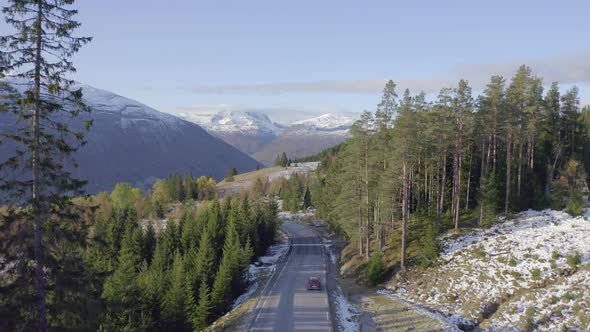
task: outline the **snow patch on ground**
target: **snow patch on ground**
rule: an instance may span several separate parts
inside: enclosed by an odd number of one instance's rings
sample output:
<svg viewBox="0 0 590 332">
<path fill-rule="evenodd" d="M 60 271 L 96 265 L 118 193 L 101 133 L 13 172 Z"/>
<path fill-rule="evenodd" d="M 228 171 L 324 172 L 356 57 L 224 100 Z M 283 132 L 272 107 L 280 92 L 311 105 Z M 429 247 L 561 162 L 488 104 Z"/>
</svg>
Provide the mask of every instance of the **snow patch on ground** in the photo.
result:
<svg viewBox="0 0 590 332">
<path fill-rule="evenodd" d="M 312 173 L 318 168 L 319 162 L 304 162 L 302 163 L 295 163 L 290 166 L 280 171 L 273 173 L 267 177 L 269 181 L 271 181 L 283 177 L 288 180 L 292 174 L 306 174 L 308 175 Z"/>
<path fill-rule="evenodd" d="M 339 284 L 334 292 L 334 303 L 336 316 L 338 323 L 340 327 L 340 331 L 345 332 L 354 332 L 359 331 L 359 325 L 357 321 L 357 318 L 360 312 L 358 308 L 354 305 L 349 302 L 343 294 L 343 293 L 341 288 Z"/>
<path fill-rule="evenodd" d="M 261 279 L 269 276 L 275 271 L 277 263 L 281 257 L 285 255 L 289 246 L 288 243 L 288 236 L 283 232 L 279 230 L 281 241 L 273 245 L 267 250 L 267 255 L 259 257 L 258 261 L 263 264 L 257 267 L 254 263 L 249 265 L 249 278 L 250 284 L 247 290 L 234 301 L 232 308 L 225 316 L 227 316 L 240 305 L 251 297 L 260 285 Z"/>
<path fill-rule="evenodd" d="M 430 269 L 420 277 L 394 285 L 397 295 L 441 312 L 460 324 L 466 324 L 486 321 L 479 327 L 492 330 L 505 330 L 509 328 L 523 329 L 532 324 L 537 330 L 544 331 L 558 330 L 564 327 L 574 330 L 590 330 L 590 275 L 588 263 L 590 259 L 590 224 L 587 211 L 583 217 L 572 217 L 566 213 L 552 210 L 534 211 L 530 210 L 519 214 L 514 220 L 500 220 L 500 223 L 488 229 L 479 229 L 465 232 L 461 235 L 448 234 L 441 238 L 441 252 L 437 266 Z M 572 260 L 578 256 L 582 266 L 573 267 Z"/>
<path fill-rule="evenodd" d="M 260 282 L 254 282 L 250 284 L 250 285 L 246 291 L 246 292 L 239 296 L 234 302 L 232 306 L 232 310 L 236 308 L 248 299 L 249 299 L 254 292 L 258 289 L 259 283 Z"/>
</svg>

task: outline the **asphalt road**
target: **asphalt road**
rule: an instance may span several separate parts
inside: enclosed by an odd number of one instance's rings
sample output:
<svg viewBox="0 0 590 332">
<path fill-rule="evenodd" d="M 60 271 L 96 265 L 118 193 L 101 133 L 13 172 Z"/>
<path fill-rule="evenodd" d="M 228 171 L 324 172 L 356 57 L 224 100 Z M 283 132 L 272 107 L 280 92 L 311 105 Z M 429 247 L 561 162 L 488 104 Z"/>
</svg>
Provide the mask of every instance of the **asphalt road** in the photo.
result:
<svg viewBox="0 0 590 332">
<path fill-rule="evenodd" d="M 326 266 L 323 246 L 320 240 L 309 226 L 291 223 L 283 223 L 283 229 L 288 232 L 292 240 L 292 250 L 284 263 L 278 267 L 274 276 L 263 291 L 259 302 L 255 309 L 254 320 L 251 331 L 332 331 L 328 298 L 325 285 L 326 279 Z M 312 276 L 321 279 L 323 287 L 321 291 L 307 291 L 307 280 Z"/>
</svg>

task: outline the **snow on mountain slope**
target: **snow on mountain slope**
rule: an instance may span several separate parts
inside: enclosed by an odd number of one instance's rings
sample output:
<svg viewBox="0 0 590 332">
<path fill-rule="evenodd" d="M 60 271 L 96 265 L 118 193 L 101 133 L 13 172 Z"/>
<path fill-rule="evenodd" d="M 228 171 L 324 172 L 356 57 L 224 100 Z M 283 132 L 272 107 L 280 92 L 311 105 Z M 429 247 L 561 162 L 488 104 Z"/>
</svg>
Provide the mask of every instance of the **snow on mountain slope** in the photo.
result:
<svg viewBox="0 0 590 332">
<path fill-rule="evenodd" d="M 73 119 L 66 117 L 65 121 L 72 127 L 80 127 L 83 120 L 94 120 L 93 128 L 85 135 L 88 143 L 77 151 L 74 156 L 80 166 L 71 170 L 75 176 L 88 181 L 87 192 L 94 193 L 101 191 L 110 191 L 117 182 L 127 182 L 143 189 L 149 188 L 157 178 L 164 178 L 175 172 L 185 173 L 190 172 L 196 176 L 212 176 L 219 180 L 225 175 L 228 168 L 236 167 L 240 173 L 254 169 L 258 163 L 247 155 L 220 139 L 212 136 L 199 126 L 169 114 L 160 112 L 136 101 L 99 89 L 86 85 L 82 85 L 84 102 L 92 108 L 92 112 Z M 0 112 L 0 127 L 10 130 L 14 123 L 13 115 Z M 14 154 L 14 146 L 0 144 L 0 162 Z M 25 88 L 23 81 L 13 78 L 2 79 L 8 82 L 22 92 Z"/>
<path fill-rule="evenodd" d="M 355 120 L 353 117 L 339 114 L 330 113 L 324 114 L 317 117 L 307 119 L 294 122 L 289 125 L 285 131 L 285 135 L 294 135 L 311 134 L 309 133 L 318 134 L 318 133 L 333 134 L 348 135 L 348 131 L 353 124 Z"/>
<path fill-rule="evenodd" d="M 277 136 L 281 133 L 282 129 L 271 121 L 266 114 L 260 112 L 240 111 L 232 110 L 230 111 L 224 111 L 213 114 L 181 113 L 179 115 L 187 120 L 198 124 L 210 132 L 221 134 L 238 133 L 246 135 L 273 136 Z"/>
<path fill-rule="evenodd" d="M 560 330 L 577 331 L 590 331 L 590 232 L 589 216 L 573 217 L 563 212 L 545 210 L 540 212 L 530 211 L 522 213 L 512 220 L 500 220 L 499 224 L 488 229 L 468 231 L 461 235 L 448 235 L 442 238 L 441 244 L 442 250 L 436 265 L 399 283 L 394 282 L 390 285 L 398 295 L 448 315 L 451 321 L 467 326 L 476 326 L 487 331 L 556 331 Z"/>
<path fill-rule="evenodd" d="M 284 125 L 275 123 L 263 112 L 256 112 L 232 110 L 228 110 L 215 113 L 208 113 L 182 112 L 178 114 L 186 120 L 200 125 L 210 133 L 220 138 L 244 152 L 249 154 L 262 163 L 268 165 L 272 163 L 277 154 L 284 152 L 291 158 L 297 158 L 312 155 L 342 142 L 349 137 L 349 130 L 355 120 L 355 115 L 348 113 L 337 114 L 330 113 L 297 121 Z"/>
</svg>

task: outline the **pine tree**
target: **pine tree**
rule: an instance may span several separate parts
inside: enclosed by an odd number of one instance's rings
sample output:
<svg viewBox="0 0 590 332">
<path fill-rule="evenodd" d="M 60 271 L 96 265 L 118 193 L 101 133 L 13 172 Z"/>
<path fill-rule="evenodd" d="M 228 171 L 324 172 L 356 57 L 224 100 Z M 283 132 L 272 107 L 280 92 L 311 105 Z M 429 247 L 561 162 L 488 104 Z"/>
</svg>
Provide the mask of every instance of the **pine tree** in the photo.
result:
<svg viewBox="0 0 590 332">
<path fill-rule="evenodd" d="M 65 76 L 76 71 L 70 58 L 85 44 L 92 40 L 87 37 L 76 37 L 73 33 L 81 24 L 73 19 L 77 12 L 70 7 L 74 1 L 66 0 L 6 0 L 3 10 L 6 23 L 14 29 L 13 33 L 0 36 L 0 73 L 11 73 L 11 80 L 25 89 L 23 94 L 10 94 L 15 98 L 0 106 L 0 110 L 8 112 L 8 119 L 14 120 L 15 126 L 2 133 L 2 139 L 12 140 L 16 146 L 14 158 L 9 158 L 0 165 L 0 184 L 5 194 L 1 196 L 10 198 L 26 208 L 10 212 L 19 216 L 8 220 L 24 219 L 29 220 L 33 226 L 33 262 L 35 267 L 34 288 L 37 305 L 37 330 L 47 331 L 46 280 L 52 280 L 45 274 L 59 271 L 54 265 L 46 268 L 45 264 L 51 263 L 54 243 L 77 237 L 70 234 L 65 237 L 48 236 L 53 239 L 52 243 L 44 243 L 45 221 L 54 216 L 63 221 L 51 229 L 62 228 L 63 233 L 69 233 L 76 228 L 64 225 L 76 219 L 69 197 L 82 194 L 83 182 L 74 178 L 66 168 L 65 163 L 77 166 L 71 155 L 84 143 L 84 132 L 90 128 L 92 121 L 63 120 L 91 111 L 82 101 L 82 90 Z M 21 255 L 21 259 L 30 259 Z"/>
</svg>

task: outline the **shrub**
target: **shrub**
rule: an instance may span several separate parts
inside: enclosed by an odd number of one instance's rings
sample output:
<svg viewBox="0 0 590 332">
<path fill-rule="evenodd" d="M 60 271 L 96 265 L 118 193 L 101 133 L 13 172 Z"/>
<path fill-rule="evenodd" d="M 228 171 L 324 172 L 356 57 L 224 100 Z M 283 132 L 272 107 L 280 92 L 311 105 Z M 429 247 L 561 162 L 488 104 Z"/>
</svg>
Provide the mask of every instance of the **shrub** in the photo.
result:
<svg viewBox="0 0 590 332">
<path fill-rule="evenodd" d="M 582 199 L 577 197 L 579 195 L 576 195 L 573 199 L 569 200 L 566 205 L 566 212 L 571 215 L 573 216 L 577 216 L 581 215 L 585 207 L 584 203 Z"/>
<path fill-rule="evenodd" d="M 513 258 L 511 258 L 508 263 L 509 266 L 514 267 L 518 264 L 517 263 L 515 259 Z"/>
<path fill-rule="evenodd" d="M 580 255 L 576 253 L 576 254 L 572 256 L 568 256 L 566 260 L 568 265 L 572 267 L 576 267 L 577 265 L 581 264 L 581 259 Z"/>
<path fill-rule="evenodd" d="M 438 256 L 440 249 L 439 243 L 437 239 L 437 232 L 434 221 L 428 223 L 420 240 L 423 251 L 424 256 L 421 262 L 421 267 L 428 267 L 431 263 L 435 262 Z"/>
<path fill-rule="evenodd" d="M 538 269 L 533 269 L 531 273 L 531 276 L 532 280 L 540 280 L 541 278 L 540 270 Z"/>
<path fill-rule="evenodd" d="M 524 320 L 525 320 L 523 328 L 526 331 L 532 331 L 534 327 L 534 316 L 536 312 L 535 308 L 531 306 L 526 309 L 524 315 Z"/>
<path fill-rule="evenodd" d="M 382 282 L 385 275 L 385 262 L 383 256 L 380 252 L 376 252 L 370 257 L 366 272 L 366 276 L 367 280 L 370 285 L 375 286 L 381 282 Z"/>
<path fill-rule="evenodd" d="M 552 259 L 555 260 L 559 259 L 561 257 L 559 253 L 557 251 L 553 251 L 552 254 Z"/>
<path fill-rule="evenodd" d="M 484 258 L 486 257 L 486 253 L 483 246 L 481 245 L 477 247 L 476 246 L 475 252 L 476 256 L 480 258 Z"/>
</svg>

